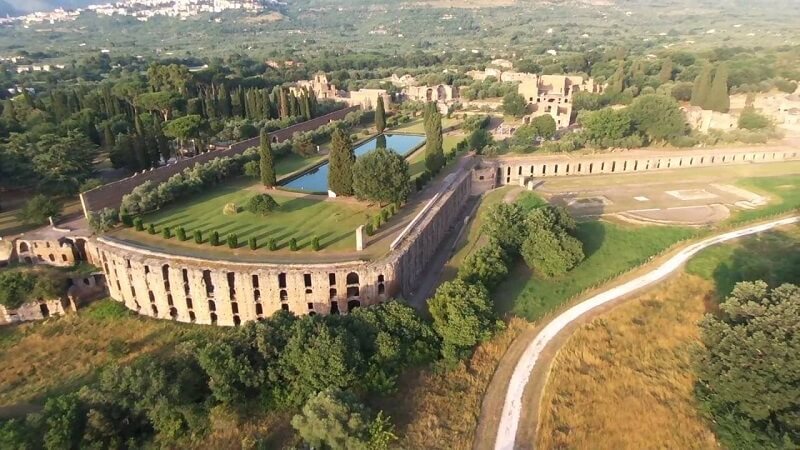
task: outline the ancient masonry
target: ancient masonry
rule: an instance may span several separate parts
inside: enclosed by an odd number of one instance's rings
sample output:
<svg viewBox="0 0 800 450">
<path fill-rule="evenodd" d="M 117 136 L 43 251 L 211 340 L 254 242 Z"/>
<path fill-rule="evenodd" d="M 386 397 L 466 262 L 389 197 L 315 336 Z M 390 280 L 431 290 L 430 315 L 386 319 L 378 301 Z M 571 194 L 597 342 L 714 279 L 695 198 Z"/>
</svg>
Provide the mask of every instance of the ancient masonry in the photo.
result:
<svg viewBox="0 0 800 450">
<path fill-rule="evenodd" d="M 104 269 L 110 295 L 138 313 L 154 317 L 194 323 L 228 325 L 263 319 L 282 309 L 299 314 L 334 314 L 349 311 L 358 306 L 374 304 L 393 296 L 413 293 L 418 280 L 439 243 L 456 220 L 471 191 L 472 171 L 465 169 L 448 177 L 435 197 L 392 245 L 393 250 L 385 257 L 374 261 L 355 261 L 327 264 L 293 264 L 247 263 L 184 257 L 146 250 L 101 237 L 89 242 L 87 254 L 90 262 Z"/>
<path fill-rule="evenodd" d="M 637 172 L 744 164 L 775 163 L 800 159 L 800 151 L 779 147 L 763 147 L 758 149 L 662 150 L 639 150 L 600 154 L 503 157 L 484 161 L 479 168 L 465 167 L 445 179 L 436 194 L 393 243 L 387 256 L 371 261 L 352 261 L 322 264 L 294 264 L 250 263 L 187 257 L 142 249 L 106 237 L 88 238 L 63 238 L 57 241 L 17 240 L 15 251 L 20 262 L 66 265 L 85 259 L 104 270 L 109 295 L 139 313 L 158 318 L 205 324 L 232 325 L 264 318 L 281 309 L 300 314 L 328 314 L 345 313 L 357 306 L 374 304 L 393 296 L 414 294 L 419 279 L 443 238 L 458 224 L 461 211 L 469 196 L 496 185 L 515 184 L 531 186 L 538 177 L 633 173 Z"/>
</svg>

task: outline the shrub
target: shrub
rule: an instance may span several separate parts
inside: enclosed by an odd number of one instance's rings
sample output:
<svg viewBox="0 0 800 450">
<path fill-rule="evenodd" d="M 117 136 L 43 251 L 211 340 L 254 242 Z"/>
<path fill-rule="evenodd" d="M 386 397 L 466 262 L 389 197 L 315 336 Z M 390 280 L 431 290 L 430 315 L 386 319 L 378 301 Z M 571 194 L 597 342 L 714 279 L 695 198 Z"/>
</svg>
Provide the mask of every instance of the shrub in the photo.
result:
<svg viewBox="0 0 800 450">
<path fill-rule="evenodd" d="M 390 214 L 387 208 L 385 208 L 380 211 L 380 216 L 383 223 L 386 223 L 390 217 Z"/>
<path fill-rule="evenodd" d="M 224 206 L 223 210 L 223 214 L 227 216 L 237 215 L 238 209 L 235 203 L 228 203 Z"/>
<path fill-rule="evenodd" d="M 374 233 L 374 229 L 371 223 L 367 223 L 365 226 L 365 232 L 368 236 L 372 236 Z"/>
<path fill-rule="evenodd" d="M 121 213 L 120 216 L 120 220 L 123 224 L 124 226 L 129 227 L 133 226 L 134 220 L 134 219 L 131 215 L 123 213 Z"/>
<path fill-rule="evenodd" d="M 383 223 L 381 215 L 375 215 L 372 219 L 372 223 L 374 230 L 376 230 L 380 229 L 380 228 Z"/>
<path fill-rule="evenodd" d="M 249 240 L 249 248 L 252 250 L 257 250 L 258 246 L 257 240 L 255 237 L 251 237 Z"/>
<path fill-rule="evenodd" d="M 154 224 L 150 223 L 148 226 L 147 231 L 149 234 L 154 235 L 156 234 L 156 230 Z"/>
<path fill-rule="evenodd" d="M 221 245 L 220 244 L 219 237 L 219 233 L 215 230 L 211 235 L 210 239 L 209 240 L 210 245 L 215 246 Z"/>
<path fill-rule="evenodd" d="M 98 212 L 90 212 L 89 223 L 92 230 L 96 233 L 103 233 L 115 227 L 119 220 L 119 215 L 116 209 L 110 208 L 104 208 Z"/>
<path fill-rule="evenodd" d="M 388 206 L 390 216 L 394 216 L 397 212 L 399 208 L 398 207 L 396 203 L 393 203 Z"/>
<path fill-rule="evenodd" d="M 493 241 L 469 255 L 463 262 L 459 268 L 458 273 L 459 278 L 470 283 L 480 283 L 484 286 L 490 289 L 494 287 L 504 279 L 508 274 L 508 269 L 507 265 L 508 261 L 506 253 L 497 241 Z"/>
<path fill-rule="evenodd" d="M 172 235 L 171 230 L 170 228 L 165 226 L 162 230 L 162 237 L 166 239 L 171 239 Z"/>
<path fill-rule="evenodd" d="M 203 243 L 203 239 L 202 232 L 201 230 L 195 230 L 194 233 L 194 240 L 197 244 L 201 244 Z"/>
<path fill-rule="evenodd" d="M 142 219 L 140 217 L 136 217 L 133 221 L 133 225 L 136 231 L 143 231 L 144 229 L 144 227 Z"/>
<path fill-rule="evenodd" d="M 291 251 L 296 251 L 299 249 L 298 244 L 296 238 L 291 238 L 289 246 Z"/>
<path fill-rule="evenodd" d="M 320 240 L 318 236 L 315 236 L 312 240 L 311 246 L 314 251 L 318 251 L 321 249 Z"/>
<path fill-rule="evenodd" d="M 238 248 L 238 236 L 234 233 L 232 233 L 227 236 L 227 243 L 229 247 L 229 248 L 234 249 Z"/>
<path fill-rule="evenodd" d="M 259 194 L 249 199 L 247 206 L 247 210 L 252 213 L 255 214 L 265 215 L 275 210 L 279 207 L 278 203 L 270 196 L 266 194 Z"/>
<path fill-rule="evenodd" d="M 179 227 L 176 231 L 176 235 L 178 240 L 181 241 L 186 241 L 187 239 L 186 233 L 184 228 L 183 227 Z"/>
<path fill-rule="evenodd" d="M 269 240 L 268 247 L 270 251 L 274 251 L 278 250 L 278 244 L 276 239 L 274 238 L 272 238 Z"/>
</svg>

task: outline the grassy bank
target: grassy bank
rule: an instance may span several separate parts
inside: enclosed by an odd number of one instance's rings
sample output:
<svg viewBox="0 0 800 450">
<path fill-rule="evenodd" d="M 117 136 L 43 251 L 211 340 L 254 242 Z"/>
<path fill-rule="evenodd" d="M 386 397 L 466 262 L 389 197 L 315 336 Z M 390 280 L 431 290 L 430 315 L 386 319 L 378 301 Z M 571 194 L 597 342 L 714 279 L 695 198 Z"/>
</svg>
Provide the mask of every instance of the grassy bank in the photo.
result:
<svg viewBox="0 0 800 450">
<path fill-rule="evenodd" d="M 602 283 L 648 261 L 651 257 L 660 253 L 679 241 L 693 237 L 697 231 L 684 228 L 660 227 L 636 227 L 597 221 L 579 223 L 578 238 L 583 242 L 586 259 L 577 267 L 563 276 L 552 278 L 544 278 L 530 271 L 523 261 L 519 261 L 512 270 L 507 279 L 497 289 L 494 295 L 495 302 L 500 312 L 509 312 L 531 320 L 536 320 L 585 290 Z"/>
</svg>

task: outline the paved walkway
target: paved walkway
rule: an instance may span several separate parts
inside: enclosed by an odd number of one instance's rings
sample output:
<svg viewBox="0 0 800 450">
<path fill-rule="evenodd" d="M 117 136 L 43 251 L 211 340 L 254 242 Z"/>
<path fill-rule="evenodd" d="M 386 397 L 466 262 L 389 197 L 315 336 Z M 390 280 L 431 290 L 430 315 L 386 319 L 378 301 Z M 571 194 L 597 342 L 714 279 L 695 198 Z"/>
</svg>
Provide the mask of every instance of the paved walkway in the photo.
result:
<svg viewBox="0 0 800 450">
<path fill-rule="evenodd" d="M 800 216 L 794 216 L 721 234 L 688 246 L 651 271 L 632 280 L 596 295 L 574 306 L 558 316 L 545 326 L 528 345 L 518 362 L 510 379 L 496 436 L 495 450 L 511 450 L 515 448 L 515 443 L 523 408 L 523 394 L 546 346 L 568 326 L 597 308 L 660 281 L 676 270 L 692 257 L 705 248 L 740 237 L 765 231 L 780 226 L 800 222 Z"/>
</svg>

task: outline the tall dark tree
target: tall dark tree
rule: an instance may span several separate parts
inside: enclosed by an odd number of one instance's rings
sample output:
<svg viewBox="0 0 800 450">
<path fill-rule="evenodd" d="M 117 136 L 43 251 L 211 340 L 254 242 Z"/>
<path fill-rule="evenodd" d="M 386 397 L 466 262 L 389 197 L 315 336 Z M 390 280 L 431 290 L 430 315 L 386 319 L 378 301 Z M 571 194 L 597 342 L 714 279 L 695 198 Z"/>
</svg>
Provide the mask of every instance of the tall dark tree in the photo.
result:
<svg viewBox="0 0 800 450">
<path fill-rule="evenodd" d="M 427 108 L 427 117 L 425 118 L 426 130 L 425 164 L 428 171 L 435 174 L 441 169 L 445 162 L 443 150 L 443 144 L 441 114 L 435 109 L 435 105 L 430 104 L 434 106 Z"/>
<path fill-rule="evenodd" d="M 328 184 L 329 190 L 335 193 L 339 196 L 349 196 L 353 195 L 353 169 L 356 159 L 350 138 L 342 129 L 337 128 L 332 135 L 331 140 L 330 165 L 330 169 L 328 177 Z"/>
<path fill-rule="evenodd" d="M 375 122 L 378 133 L 383 133 L 386 127 L 385 107 L 384 104 L 383 96 L 378 96 L 375 112 Z"/>
<path fill-rule="evenodd" d="M 726 113 L 730 110 L 730 101 L 728 89 L 728 65 L 723 63 L 718 66 L 706 101 L 705 109 L 710 109 L 714 111 Z"/>
<path fill-rule="evenodd" d="M 691 96 L 691 104 L 706 109 L 708 99 L 710 94 L 712 79 L 712 68 L 710 65 L 706 65 L 695 80 Z"/>
<path fill-rule="evenodd" d="M 286 89 L 280 88 L 279 92 L 279 96 L 280 106 L 279 104 L 280 112 L 280 119 L 287 119 L 290 115 L 290 101 L 287 94 Z"/>
<path fill-rule="evenodd" d="M 261 181 L 264 186 L 272 188 L 277 184 L 273 155 L 271 148 L 270 138 L 266 130 L 262 128 L 260 136 L 260 147 L 259 151 L 260 161 L 260 173 Z"/>
<path fill-rule="evenodd" d="M 663 61 L 659 74 L 659 80 L 662 84 L 671 81 L 673 76 L 673 71 L 674 67 L 671 58 L 668 58 Z"/>
</svg>

